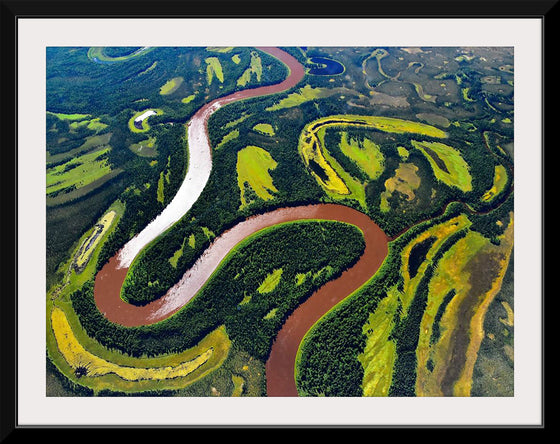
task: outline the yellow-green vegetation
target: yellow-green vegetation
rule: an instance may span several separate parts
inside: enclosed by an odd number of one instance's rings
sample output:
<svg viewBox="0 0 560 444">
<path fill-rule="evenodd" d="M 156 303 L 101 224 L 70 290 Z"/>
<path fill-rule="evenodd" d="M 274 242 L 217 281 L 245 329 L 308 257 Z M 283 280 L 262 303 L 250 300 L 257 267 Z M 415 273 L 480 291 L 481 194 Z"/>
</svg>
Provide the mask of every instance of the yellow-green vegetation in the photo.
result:
<svg viewBox="0 0 560 444">
<path fill-rule="evenodd" d="M 160 175 L 158 180 L 157 195 L 157 201 L 163 204 L 164 200 L 164 172 L 162 171 L 161 170 Z"/>
<path fill-rule="evenodd" d="M 394 319 L 399 307 L 399 293 L 395 286 L 388 290 L 384 299 L 380 301 L 374 313 L 370 313 L 368 320 L 362 330 L 367 339 L 363 353 L 357 356 L 364 370 L 364 374 L 362 382 L 363 396 L 374 397 L 387 396 L 391 384 L 394 365 L 396 358 L 396 343 L 390 338 L 394 327 Z"/>
<path fill-rule="evenodd" d="M 363 183 L 358 179 L 354 177 L 342 167 L 342 165 L 335 159 L 324 145 L 324 138 L 325 128 L 319 130 L 318 136 L 323 148 L 322 154 L 323 154 L 328 166 L 333 169 L 336 175 L 348 190 L 347 194 L 332 192 L 326 189 L 325 190 L 329 195 L 335 199 L 338 199 L 346 197 L 357 200 L 365 210 L 366 206 L 365 187 L 366 183 Z"/>
<path fill-rule="evenodd" d="M 176 91 L 182 84 L 184 80 L 183 77 L 176 77 L 169 80 L 163 85 L 160 88 L 160 95 L 169 95 Z"/>
<path fill-rule="evenodd" d="M 202 226 L 201 228 L 208 240 L 211 240 L 216 237 L 215 233 L 207 227 Z"/>
<path fill-rule="evenodd" d="M 94 277 L 96 270 L 96 265 L 100 250 L 100 246 L 115 229 L 117 224 L 124 212 L 124 204 L 117 200 L 110 206 L 105 214 L 96 225 L 84 233 L 78 242 L 68 261 L 59 266 L 59 270 L 64 276 L 60 284 L 51 291 L 50 297 L 55 299 L 64 294 L 69 294 L 79 288 L 86 282 Z M 96 245 L 90 245 L 88 249 L 88 257 L 82 259 L 83 264 L 80 268 L 76 266 L 76 258 L 84 252 L 83 248 L 88 246 L 87 242 L 92 240 L 94 232 L 98 232 L 96 240 Z M 103 220 L 108 223 L 103 223 L 103 229 L 99 233 L 99 226 Z M 111 218 L 111 214 L 115 215 Z"/>
<path fill-rule="evenodd" d="M 72 159 L 65 163 L 47 169 L 46 182 L 46 193 L 49 195 L 55 192 L 70 188 L 74 189 L 78 189 L 87 185 L 103 177 L 111 172 L 111 168 L 106 155 L 111 147 L 106 147 L 82 155 Z"/>
<path fill-rule="evenodd" d="M 104 129 L 109 126 L 108 125 L 104 123 L 100 122 L 100 118 L 96 118 L 89 121 L 87 128 L 93 131 L 99 131 Z"/>
<path fill-rule="evenodd" d="M 181 246 L 177 251 L 175 251 L 173 255 L 169 259 L 170 264 L 175 268 L 176 268 L 178 260 L 182 255 L 184 250 L 185 244 L 187 241 L 187 237 L 185 237 Z M 194 240 L 194 236 L 192 233 L 191 235 Z"/>
<path fill-rule="evenodd" d="M 385 190 L 381 194 L 380 208 L 382 212 L 388 212 L 391 208 L 389 202 L 389 198 L 396 192 L 406 196 L 407 201 L 412 201 L 415 197 L 415 190 L 419 188 L 421 181 L 420 177 L 416 174 L 418 170 L 417 166 L 411 163 L 400 163 L 393 176 L 385 181 Z"/>
<path fill-rule="evenodd" d="M 212 52 L 224 53 L 228 53 L 232 51 L 235 48 L 233 47 L 207 47 L 206 50 Z"/>
<path fill-rule="evenodd" d="M 231 59 L 235 64 L 239 64 L 241 61 L 239 54 L 234 54 Z"/>
<path fill-rule="evenodd" d="M 252 296 L 250 295 L 244 294 L 244 298 L 242 300 L 239 304 L 240 305 L 244 305 L 250 302 L 252 298 Z"/>
<path fill-rule="evenodd" d="M 107 147 L 113 133 L 103 133 L 105 134 L 94 135 L 87 137 L 82 145 L 69 151 L 53 155 L 47 152 L 47 159 L 46 157 L 47 164 L 60 163 L 65 160 L 69 160 L 84 152 L 89 151 L 97 147 Z"/>
<path fill-rule="evenodd" d="M 489 149 L 493 149 L 494 148 L 498 150 L 502 155 L 507 156 L 508 154 L 504 148 L 500 145 L 497 143 L 492 143 L 491 140 L 491 132 L 489 131 L 484 131 L 483 134 L 484 139 L 486 144 Z M 495 123 L 495 119 L 492 119 L 494 122 L 491 123 Z"/>
<path fill-rule="evenodd" d="M 77 270 L 81 270 L 91 257 L 92 253 L 100 242 L 101 238 L 106 234 L 116 215 L 115 211 L 112 210 L 107 212 L 95 226 L 91 233 L 82 243 L 74 262 Z"/>
<path fill-rule="evenodd" d="M 445 241 L 452 235 L 470 226 L 471 222 L 466 215 L 462 214 L 442 223 L 432 226 L 417 236 L 404 247 L 401 253 L 401 275 L 403 279 L 403 285 L 401 291 L 395 286 L 388 289 L 386 295 L 379 303 L 374 312 L 370 314 L 362 330 L 366 338 L 366 344 L 364 350 L 358 357 L 364 370 L 362 385 L 364 396 L 386 396 L 391 385 L 396 355 L 396 345 L 393 338 L 393 331 L 396 319 L 403 321 L 408 315 L 409 308 L 424 274 L 429 265 L 433 262 L 434 257 Z M 433 240 L 415 275 L 411 276 L 409 272 L 409 259 L 412 248 L 429 239 Z M 434 310 L 433 306 L 428 306 L 427 310 Z"/>
<path fill-rule="evenodd" d="M 508 177 L 506 169 L 503 165 L 500 164 L 495 166 L 494 178 L 492 187 L 487 191 L 484 194 L 481 199 L 485 202 L 489 202 L 493 200 L 497 195 L 503 191 L 507 183 Z"/>
<path fill-rule="evenodd" d="M 196 239 L 194 234 L 190 234 L 188 241 L 189 246 L 194 249 L 196 245 Z"/>
<path fill-rule="evenodd" d="M 157 115 L 163 115 L 163 110 L 153 108 L 155 109 L 147 109 L 137 112 L 130 118 L 128 122 L 128 126 L 131 131 L 135 133 L 140 133 L 149 131 L 150 127 L 148 123 L 149 116 L 143 119 L 141 123 L 141 128 L 137 128 L 135 125 L 135 119 L 142 115 L 148 111 L 153 111 Z"/>
<path fill-rule="evenodd" d="M 331 266 L 327 265 L 327 266 L 323 267 L 315 272 L 309 271 L 305 273 L 301 272 L 296 274 L 295 279 L 295 285 L 298 286 L 302 284 L 309 278 L 310 278 L 314 281 L 321 277 L 328 279 L 332 275 L 333 269 Z"/>
<path fill-rule="evenodd" d="M 318 119 L 308 124 L 305 129 L 312 132 L 316 132 L 321 126 L 353 126 L 392 133 L 403 134 L 409 133 L 423 135 L 436 138 L 446 138 L 447 134 L 442 130 L 430 125 L 419 122 L 390 117 L 347 114 L 329 116 Z"/>
<path fill-rule="evenodd" d="M 108 125 L 100 121 L 100 118 L 93 118 L 95 119 L 87 120 L 74 121 L 68 126 L 74 130 L 84 127 L 92 131 L 99 131 L 105 129 Z"/>
<path fill-rule="evenodd" d="M 312 278 L 313 280 L 317 280 L 318 278 L 323 277 L 327 279 L 332 275 L 333 269 L 330 265 L 326 265 L 314 273 L 313 272 Z"/>
<path fill-rule="evenodd" d="M 340 127 L 355 126 L 368 129 L 396 133 L 409 133 L 420 134 L 432 137 L 443 138 L 447 137 L 445 132 L 432 126 L 417 122 L 388 117 L 376 116 L 349 115 L 333 115 L 316 120 L 306 125 L 300 135 L 298 150 L 307 168 L 328 195 L 334 198 L 353 198 L 365 206 L 365 184 L 361 183 L 344 170 L 341 166 L 328 152 L 323 143 L 324 131 L 329 127 Z M 364 159 L 368 157 L 377 158 L 377 165 L 372 165 L 368 168 L 376 177 L 381 166 L 382 153 L 370 142 L 367 156 L 347 147 L 347 153 L 359 160 L 365 166 Z"/>
<path fill-rule="evenodd" d="M 244 381 L 243 377 L 242 377 L 238 375 L 232 375 L 232 380 L 234 387 L 234 388 L 231 395 L 233 397 L 239 397 L 243 394 Z"/>
<path fill-rule="evenodd" d="M 392 77 L 385 73 L 383 69 L 381 64 L 381 60 L 389 54 L 386 50 L 381 48 L 377 48 L 365 59 L 363 60 L 362 65 L 362 73 L 367 76 L 367 62 L 372 58 L 376 59 L 377 63 L 377 69 L 380 74 L 388 79 L 392 79 Z M 367 85 L 367 80 L 366 83 Z"/>
<path fill-rule="evenodd" d="M 227 129 L 231 128 L 237 125 L 245 120 L 251 116 L 253 114 L 242 114 L 240 117 L 232 121 L 230 121 L 224 125 L 224 128 Z"/>
<path fill-rule="evenodd" d="M 259 293 L 264 294 L 272 292 L 276 287 L 279 283 L 283 272 L 283 268 L 279 268 L 268 274 L 260 285 L 257 290 Z"/>
<path fill-rule="evenodd" d="M 415 74 L 418 74 L 423 67 L 425 66 L 424 63 L 415 61 L 416 62 L 411 62 L 408 64 L 408 68 L 410 68 L 416 65 L 418 65 L 414 70 Z"/>
<path fill-rule="evenodd" d="M 398 145 L 397 150 L 399 155 L 403 161 L 407 161 L 409 156 L 409 152 L 405 147 L 399 146 Z"/>
<path fill-rule="evenodd" d="M 470 396 L 473 370 L 484 333 L 483 325 L 485 316 L 489 306 L 500 289 L 509 262 L 513 247 L 513 215 L 511 212 L 509 225 L 499 239 L 499 245 L 494 244 L 477 232 L 470 231 L 444 254 L 429 284 L 427 307 L 422 317 L 417 352 L 417 378 L 416 391 L 419 396 L 441 396 L 447 393 L 453 396 Z M 455 296 L 443 306 L 443 312 L 436 325 L 435 318 L 446 297 L 452 290 Z M 452 381 L 446 381 L 445 377 L 451 367 L 458 376 Z M 439 334 L 435 342 L 432 337 L 432 332 L 437 325 Z M 457 353 L 459 346 L 462 351 Z"/>
<path fill-rule="evenodd" d="M 72 114 L 56 113 L 47 111 L 47 113 L 56 116 L 58 119 L 63 120 L 78 121 L 83 120 L 90 116 L 90 114 L 80 114 L 76 113 Z"/>
<path fill-rule="evenodd" d="M 322 150 L 322 145 L 318 136 L 317 132 L 311 132 L 304 128 L 299 141 L 298 149 L 304 161 L 305 165 L 309 168 L 311 173 L 328 194 L 335 195 L 347 195 L 351 193 L 348 187 L 326 159 L 324 155 L 324 150 Z M 318 168 L 322 173 L 318 172 Z"/>
<path fill-rule="evenodd" d="M 189 247 L 193 249 L 195 248 L 196 244 L 196 240 L 195 236 L 192 232 L 187 239 L 187 237 L 185 237 L 181 246 L 178 250 L 174 252 L 173 256 L 169 259 L 170 264 L 175 268 L 176 268 L 178 260 L 182 255 L 186 244 L 188 243 Z"/>
<path fill-rule="evenodd" d="M 307 278 L 307 274 L 305 273 L 297 273 L 295 278 L 295 282 L 296 286 L 298 286 L 304 283 Z"/>
<path fill-rule="evenodd" d="M 512 307 L 505 301 L 501 301 L 501 303 L 507 315 L 507 318 L 499 318 L 499 321 L 503 324 L 510 327 L 514 325 L 514 315 Z"/>
<path fill-rule="evenodd" d="M 247 68 L 237 81 L 237 86 L 246 86 L 251 80 L 254 74 L 258 82 L 262 81 L 261 80 L 262 74 L 262 62 L 259 54 L 255 51 L 251 51 L 251 59 L 249 67 Z"/>
<path fill-rule="evenodd" d="M 455 60 L 460 62 L 463 61 L 468 61 L 468 62 L 474 59 L 475 57 L 474 55 L 470 56 L 466 55 L 467 54 L 462 54 L 462 55 L 455 57 Z"/>
<path fill-rule="evenodd" d="M 118 221 L 124 212 L 124 205 L 116 200 L 99 221 L 105 226 L 101 232 L 96 225 L 83 235 L 69 261 L 60 266 L 65 275 L 61 283 L 49 291 L 47 299 L 47 347 L 49 356 L 55 365 L 73 382 L 77 382 L 98 392 L 102 390 L 115 390 L 133 393 L 149 390 L 180 389 L 189 385 L 221 366 L 228 355 L 231 344 L 224 327 L 220 327 L 209 334 L 197 345 L 182 352 L 153 357 L 134 358 L 114 350 L 107 349 L 86 334 L 73 308 L 68 296 L 95 276 L 97 259 L 99 255 L 100 246 L 115 228 Z M 83 269 L 78 272 L 73 265 L 77 257 L 84 257 L 85 245 L 89 256 Z"/>
<path fill-rule="evenodd" d="M 385 166 L 385 158 L 378 145 L 371 140 L 367 138 L 362 141 L 361 142 L 353 139 L 349 139 L 347 133 L 343 131 L 340 146 L 341 151 L 364 171 L 371 180 L 375 180 L 383 173 Z"/>
<path fill-rule="evenodd" d="M 411 144 L 422 152 L 429 162 L 436 178 L 447 185 L 459 188 L 462 192 L 467 192 L 472 190 L 472 179 L 469 170 L 469 166 L 463 158 L 458 150 L 454 148 L 439 142 L 421 142 L 413 140 Z"/>
<path fill-rule="evenodd" d="M 169 366 L 157 368 L 127 367 L 115 364 L 93 355 L 84 349 L 82 345 L 77 341 L 62 310 L 54 308 L 52 312 L 52 325 L 58 345 L 59 349 L 67 362 L 75 369 L 79 367 L 83 367 L 87 368 L 88 376 L 93 377 L 113 373 L 125 380 L 136 381 L 143 379 L 170 379 L 187 375 L 205 363 L 210 357 L 213 350 L 210 348 L 191 360 L 175 366 Z"/>
<path fill-rule="evenodd" d="M 319 98 L 327 97 L 332 94 L 331 90 L 328 88 L 314 88 L 307 84 L 296 92 L 291 93 L 286 97 L 270 107 L 266 108 L 266 111 L 272 111 L 299 106 L 303 103 Z"/>
<path fill-rule="evenodd" d="M 476 100 L 469 97 L 469 94 L 470 88 L 466 87 L 461 89 L 463 99 L 466 101 L 471 102 L 475 102 Z"/>
<path fill-rule="evenodd" d="M 471 122 L 469 121 L 462 120 L 460 121 L 455 121 L 451 123 L 453 125 L 457 127 L 467 131 L 474 132 L 478 131 L 477 127 Z"/>
<path fill-rule="evenodd" d="M 168 156 L 166 168 L 161 171 L 158 181 L 157 192 L 157 200 L 163 204 L 165 196 L 164 192 L 166 183 L 169 184 L 170 182 L 170 175 L 171 171 L 170 168 L 171 156 Z"/>
<path fill-rule="evenodd" d="M 81 372 L 80 383 L 96 390 L 108 389 L 132 392 L 153 388 L 162 389 L 177 389 L 189 384 L 220 365 L 225 359 L 231 345 L 224 327 L 220 327 L 209 334 L 195 347 L 177 354 L 153 358 L 132 358 L 114 352 L 110 353 L 112 361 L 99 356 L 98 351 L 91 353 L 79 340 L 64 311 L 56 306 L 51 312 L 50 323 L 56 342 L 56 347 L 63 360 L 60 364 L 67 369 L 66 374 Z"/>
<path fill-rule="evenodd" d="M 236 129 L 231 131 L 223 137 L 221 141 L 216 145 L 214 149 L 216 150 L 220 148 L 228 142 L 235 139 L 240 136 L 239 135 L 239 129 Z"/>
<path fill-rule="evenodd" d="M 104 62 L 118 62 L 127 60 L 145 54 L 153 49 L 153 47 L 142 47 L 128 54 L 121 56 L 112 57 L 105 54 L 104 47 L 90 47 L 87 54 L 88 58 L 92 60 L 96 60 Z"/>
<path fill-rule="evenodd" d="M 463 81 L 462 77 L 459 75 L 456 74 L 454 75 L 457 85 L 462 85 Z M 446 74 L 443 73 L 435 77 L 436 79 L 440 78 L 444 78 L 439 76 L 444 75 Z"/>
<path fill-rule="evenodd" d="M 418 95 L 423 101 L 434 103 L 436 102 L 437 97 L 429 94 L 425 93 L 422 85 L 418 83 L 413 83 L 413 84 Z"/>
<path fill-rule="evenodd" d="M 131 144 L 128 148 L 137 155 L 141 157 L 153 157 L 157 156 L 158 152 L 157 152 L 155 144 L 156 140 L 153 136 L 143 140 L 137 143 Z"/>
<path fill-rule="evenodd" d="M 158 62 L 159 61 L 154 61 L 152 65 L 145 70 L 141 72 L 138 74 L 139 76 L 147 73 L 153 70 L 157 66 Z"/>
<path fill-rule="evenodd" d="M 275 317 L 278 310 L 278 308 L 273 308 L 262 318 L 265 319 L 271 319 Z"/>
<path fill-rule="evenodd" d="M 46 113 L 57 117 L 58 119 L 66 121 L 70 121 L 69 126 L 70 130 L 74 130 L 85 127 L 92 131 L 99 131 L 105 129 L 108 125 L 101 122 L 99 117 L 97 118 L 87 119 L 92 116 L 89 114 L 79 114 L 77 113 L 69 114 L 48 112 Z"/>
<path fill-rule="evenodd" d="M 241 208 L 247 207 L 251 200 L 248 196 L 248 191 L 249 187 L 260 199 L 269 200 L 273 198 L 272 194 L 278 191 L 274 185 L 269 171 L 276 169 L 277 163 L 267 151 L 257 146 L 247 146 L 238 152 L 237 163 L 237 171 L 238 185 L 240 190 Z"/>
<path fill-rule="evenodd" d="M 196 95 L 196 93 L 183 98 L 181 101 L 182 103 L 187 104 L 191 102 L 191 101 L 195 99 Z"/>
<path fill-rule="evenodd" d="M 469 227 L 472 223 L 464 213 L 460 215 L 440 224 L 437 224 L 424 231 L 416 237 L 404 247 L 401 253 L 401 273 L 404 282 L 401 302 L 406 313 L 421 279 L 436 253 L 445 241 L 450 236 L 461 230 Z M 412 248 L 430 238 L 433 239 L 433 243 L 427 252 L 415 275 L 411 276 L 409 270 L 409 259 Z"/>
<path fill-rule="evenodd" d="M 206 68 L 207 80 L 208 85 L 211 85 L 215 76 L 222 84 L 224 81 L 224 75 L 222 67 L 220 60 L 216 57 L 209 57 L 205 59 L 206 64 L 207 64 Z"/>
<path fill-rule="evenodd" d="M 274 136 L 276 134 L 272 125 L 268 123 L 257 123 L 252 129 L 260 133 L 270 136 Z"/>
<path fill-rule="evenodd" d="M 499 110 L 496 108 L 489 102 L 487 97 L 485 97 L 484 100 L 485 104 L 491 109 L 494 111 L 494 112 L 499 113 Z M 495 123 L 497 119 L 493 118 L 490 121 L 490 123 Z"/>
</svg>

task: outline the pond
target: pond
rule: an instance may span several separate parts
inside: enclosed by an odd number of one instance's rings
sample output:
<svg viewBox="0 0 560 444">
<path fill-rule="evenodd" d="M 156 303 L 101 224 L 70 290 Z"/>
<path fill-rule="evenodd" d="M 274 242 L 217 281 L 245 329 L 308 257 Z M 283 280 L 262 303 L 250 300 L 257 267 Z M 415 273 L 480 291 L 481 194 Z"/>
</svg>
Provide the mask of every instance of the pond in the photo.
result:
<svg viewBox="0 0 560 444">
<path fill-rule="evenodd" d="M 345 71 L 345 67 L 339 62 L 328 58 L 322 57 L 312 57 L 309 59 L 313 67 L 308 68 L 308 73 L 312 75 L 324 75 L 322 76 L 337 75 L 342 73 Z"/>
</svg>

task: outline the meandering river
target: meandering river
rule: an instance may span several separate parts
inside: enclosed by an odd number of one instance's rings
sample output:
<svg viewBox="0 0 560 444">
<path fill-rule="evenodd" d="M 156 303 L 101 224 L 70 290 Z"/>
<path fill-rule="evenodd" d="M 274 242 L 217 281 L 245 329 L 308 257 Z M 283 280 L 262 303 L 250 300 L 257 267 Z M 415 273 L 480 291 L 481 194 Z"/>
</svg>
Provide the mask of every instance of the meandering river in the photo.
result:
<svg viewBox="0 0 560 444">
<path fill-rule="evenodd" d="M 303 66 L 292 56 L 277 48 L 268 48 L 260 47 L 259 49 L 272 55 L 284 63 L 289 69 L 289 75 L 285 80 L 277 84 L 244 90 L 216 99 L 205 105 L 195 113 L 187 125 L 188 151 L 189 158 L 187 172 L 183 182 L 173 199 L 163 211 L 140 232 L 123 247 L 119 254 L 119 267 L 128 268 L 136 256 L 146 245 L 165 231 L 182 217 L 189 210 L 199 197 L 207 183 L 212 169 L 212 150 L 207 132 L 207 123 L 210 116 L 221 107 L 234 101 L 281 92 L 289 89 L 296 85 L 303 77 L 305 73 Z"/>
<path fill-rule="evenodd" d="M 298 347 L 304 335 L 321 316 L 367 281 L 377 271 L 387 254 L 388 237 L 367 215 L 348 207 L 334 204 L 323 204 L 284 208 L 248 218 L 217 237 L 189 271 L 162 297 L 143 307 L 133 306 L 120 299 L 120 292 L 130 264 L 143 248 L 177 221 L 191 208 L 202 192 L 208 180 L 212 167 L 211 148 L 207 131 L 207 121 L 214 111 L 231 102 L 248 98 L 281 92 L 294 86 L 304 77 L 304 68 L 296 59 L 278 48 L 258 48 L 279 59 L 289 67 L 290 74 L 282 83 L 245 90 L 215 100 L 202 107 L 187 124 L 189 152 L 188 169 L 184 180 L 175 197 L 165 209 L 143 230 L 126 244 L 98 273 L 95 280 L 94 297 L 99 310 L 111 321 L 127 326 L 147 325 L 166 319 L 185 305 L 199 291 L 232 248 L 248 236 L 264 228 L 284 222 L 308 219 L 334 220 L 353 224 L 363 231 L 366 246 L 364 253 L 355 265 L 346 271 L 338 278 L 324 285 L 293 312 L 280 331 L 273 345 L 270 357 L 266 364 L 267 396 L 297 396 L 294 375 L 294 364 Z"/>
</svg>

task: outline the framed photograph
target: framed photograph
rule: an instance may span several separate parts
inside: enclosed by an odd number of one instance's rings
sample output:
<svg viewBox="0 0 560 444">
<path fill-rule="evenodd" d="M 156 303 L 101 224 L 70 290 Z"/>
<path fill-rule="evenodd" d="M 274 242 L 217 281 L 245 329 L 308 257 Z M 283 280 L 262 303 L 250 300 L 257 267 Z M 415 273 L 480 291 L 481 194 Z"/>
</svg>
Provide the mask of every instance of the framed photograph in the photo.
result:
<svg viewBox="0 0 560 444">
<path fill-rule="evenodd" d="M 397 2 L 55 2 L 47 4 L 2 1 L 2 26 L 14 39 L 3 41 L 3 147 L 13 147 L 14 223 L 14 292 L 2 299 L 2 440 L 31 429 L 90 428 L 415 428 L 544 428 L 544 266 L 545 44 L 556 26 L 555 1 Z M 547 99 L 555 85 L 546 83 Z"/>
</svg>

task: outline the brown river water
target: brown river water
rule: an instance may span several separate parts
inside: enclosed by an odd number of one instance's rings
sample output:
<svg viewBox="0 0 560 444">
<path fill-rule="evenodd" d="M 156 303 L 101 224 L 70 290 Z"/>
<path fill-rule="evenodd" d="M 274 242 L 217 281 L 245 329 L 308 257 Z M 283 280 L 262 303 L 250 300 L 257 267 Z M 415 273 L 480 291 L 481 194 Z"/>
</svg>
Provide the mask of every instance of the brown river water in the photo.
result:
<svg viewBox="0 0 560 444">
<path fill-rule="evenodd" d="M 298 396 L 294 378 L 294 367 L 297 350 L 304 335 L 317 320 L 339 302 L 357 289 L 373 276 L 387 255 L 389 238 L 367 215 L 348 207 L 334 204 L 318 204 L 296 207 L 283 208 L 248 218 L 217 237 L 189 271 L 162 297 L 145 306 L 139 307 L 124 302 L 120 297 L 120 291 L 128 270 L 119 263 L 118 253 L 108 261 L 96 276 L 94 290 L 94 297 L 99 310 L 111 321 L 126 326 L 148 325 L 164 320 L 178 311 L 199 291 L 232 248 L 247 237 L 267 227 L 286 222 L 309 219 L 332 220 L 353 224 L 362 230 L 365 240 L 365 251 L 356 264 L 336 279 L 322 286 L 292 313 L 283 326 L 273 344 L 270 357 L 266 363 L 267 391 L 268 396 Z M 295 86 L 304 75 L 304 69 L 293 57 L 277 48 L 259 48 L 283 61 L 290 69 L 290 77 L 278 84 L 241 91 L 219 99 L 201 108 L 193 118 L 200 114 L 207 120 L 211 114 L 206 111 L 217 101 L 222 105 L 234 101 L 279 92 Z"/>
</svg>

